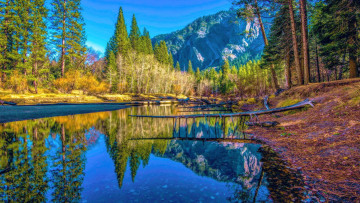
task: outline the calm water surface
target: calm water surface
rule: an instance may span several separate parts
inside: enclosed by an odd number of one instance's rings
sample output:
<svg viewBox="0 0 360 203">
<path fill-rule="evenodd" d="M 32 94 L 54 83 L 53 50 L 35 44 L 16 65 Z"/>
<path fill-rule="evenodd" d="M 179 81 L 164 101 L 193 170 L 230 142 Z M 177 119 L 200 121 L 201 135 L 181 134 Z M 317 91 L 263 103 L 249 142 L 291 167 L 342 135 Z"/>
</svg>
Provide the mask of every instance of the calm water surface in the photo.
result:
<svg viewBox="0 0 360 203">
<path fill-rule="evenodd" d="M 0 201 L 29 202 L 33 201 L 44 202 L 206 202 L 272 202 L 298 200 L 303 199 L 303 183 L 298 172 L 292 170 L 270 149 L 261 145 L 234 140 L 215 140 L 211 138 L 243 138 L 241 131 L 244 127 L 242 119 L 229 119 L 225 122 L 220 119 L 207 119 L 185 120 L 132 118 L 128 116 L 136 114 L 163 115 L 180 114 L 179 109 L 173 106 L 154 106 L 125 109 L 117 111 L 40 119 L 9 123 L 0 125 Z"/>
</svg>

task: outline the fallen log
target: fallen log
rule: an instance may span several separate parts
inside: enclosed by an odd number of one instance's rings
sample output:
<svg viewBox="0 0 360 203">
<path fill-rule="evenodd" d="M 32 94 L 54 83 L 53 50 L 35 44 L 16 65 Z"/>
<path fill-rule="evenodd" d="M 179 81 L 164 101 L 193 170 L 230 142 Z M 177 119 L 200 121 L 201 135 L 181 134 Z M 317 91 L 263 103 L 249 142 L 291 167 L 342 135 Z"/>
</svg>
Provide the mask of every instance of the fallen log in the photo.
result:
<svg viewBox="0 0 360 203">
<path fill-rule="evenodd" d="M 12 102 L 8 102 L 1 100 L 0 99 L 0 104 L 3 105 L 5 104 L 10 105 L 18 105 L 16 103 Z"/>
<path fill-rule="evenodd" d="M 148 118 L 189 118 L 210 117 L 229 117 L 250 116 L 255 116 L 265 114 L 269 114 L 277 112 L 281 112 L 302 108 L 308 105 L 315 107 L 309 99 L 307 99 L 303 101 L 296 104 L 284 107 L 277 108 L 264 110 L 256 111 L 252 111 L 235 113 L 215 114 L 201 114 L 187 115 L 161 116 L 141 115 L 130 115 L 131 117 Z"/>
<path fill-rule="evenodd" d="M 197 106 L 183 107 L 183 108 L 198 109 L 196 108 L 201 109 L 205 109 L 209 108 L 222 107 L 227 104 L 223 102 L 224 103 L 217 104 L 203 105 Z"/>
<path fill-rule="evenodd" d="M 270 122 L 272 121 L 269 121 L 265 122 L 246 122 L 244 123 L 248 126 L 253 126 L 268 127 L 274 127 L 280 124 L 279 122 L 274 121 Z"/>
<path fill-rule="evenodd" d="M 216 110 L 202 109 L 193 109 L 195 110 L 180 111 L 178 112 L 213 112 L 228 111 L 233 111 L 230 109 L 222 109 L 218 110 L 214 109 Z"/>
</svg>

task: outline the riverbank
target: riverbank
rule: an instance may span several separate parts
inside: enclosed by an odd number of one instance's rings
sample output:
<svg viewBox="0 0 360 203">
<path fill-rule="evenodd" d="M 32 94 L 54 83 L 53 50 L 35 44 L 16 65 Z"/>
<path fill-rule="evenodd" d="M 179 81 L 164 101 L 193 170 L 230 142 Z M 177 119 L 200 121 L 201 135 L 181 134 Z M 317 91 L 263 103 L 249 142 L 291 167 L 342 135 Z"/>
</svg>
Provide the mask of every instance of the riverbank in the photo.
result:
<svg viewBox="0 0 360 203">
<path fill-rule="evenodd" d="M 182 95 L 168 94 L 110 94 L 88 95 L 82 94 L 82 91 L 74 91 L 68 94 L 56 93 L 50 93 L 45 90 L 42 91 L 38 94 L 27 93 L 25 94 L 16 94 L 10 91 L 4 90 L 0 90 L 0 100 L 17 103 L 19 105 L 26 105 L 45 104 L 68 103 L 94 103 L 117 102 L 142 101 L 153 100 L 166 100 L 167 98 L 176 99 L 183 99 L 188 98 Z"/>
<path fill-rule="evenodd" d="M 275 128 L 271 128 L 251 127 L 247 132 L 254 134 L 254 138 L 258 139 L 265 142 L 281 155 L 283 159 L 290 163 L 293 167 L 301 170 L 308 189 L 312 195 L 320 199 L 323 198 L 329 201 L 344 201 L 355 202 L 360 201 L 360 79 L 355 79 L 316 84 L 293 88 L 269 100 L 270 108 L 288 105 L 304 99 L 309 98 L 316 104 L 314 108 L 310 108 L 306 110 L 281 113 L 274 115 L 260 116 L 261 121 L 276 121 L 281 124 Z"/>
</svg>

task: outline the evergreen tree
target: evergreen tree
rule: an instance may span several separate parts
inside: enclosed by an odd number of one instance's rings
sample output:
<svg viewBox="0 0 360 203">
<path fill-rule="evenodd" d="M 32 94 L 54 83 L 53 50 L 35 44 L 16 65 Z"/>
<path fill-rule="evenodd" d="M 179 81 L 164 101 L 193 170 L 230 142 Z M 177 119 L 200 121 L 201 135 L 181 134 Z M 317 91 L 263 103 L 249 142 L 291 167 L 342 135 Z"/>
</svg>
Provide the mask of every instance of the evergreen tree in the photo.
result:
<svg viewBox="0 0 360 203">
<path fill-rule="evenodd" d="M 0 81 L 2 81 L 3 80 L 8 69 L 10 69 L 9 62 L 10 64 L 10 54 L 12 50 L 13 35 L 12 35 L 14 27 L 14 7 L 13 1 L 7 0 L 2 0 L 4 1 L 0 1 L 0 70 L 1 68 L 0 77 Z"/>
<path fill-rule="evenodd" d="M 170 67 L 173 68 L 174 68 L 174 65 L 173 56 L 170 52 L 169 55 L 169 59 L 168 59 Z"/>
<path fill-rule="evenodd" d="M 11 56 L 13 61 L 15 62 L 14 67 L 19 68 L 20 72 L 27 74 L 27 70 L 29 67 L 28 58 L 28 54 L 30 51 L 30 38 L 31 34 L 30 30 L 31 28 L 31 24 L 30 20 L 32 14 L 31 11 L 31 0 L 24 0 L 20 1 L 16 0 L 12 2 L 14 2 L 14 10 L 16 15 L 14 17 L 14 26 L 13 39 L 16 45 L 16 49 L 14 49 Z"/>
<path fill-rule="evenodd" d="M 274 19 L 272 23 L 269 40 L 269 45 L 265 47 L 263 55 L 262 66 L 269 66 L 274 64 L 278 67 L 282 65 L 285 59 L 285 78 L 286 88 L 291 88 L 291 71 L 290 73 L 291 60 L 293 57 L 291 50 L 292 50 L 291 32 L 290 23 L 290 18 L 288 9 L 289 9 L 287 5 L 281 5 L 280 10 L 276 14 Z"/>
<path fill-rule="evenodd" d="M 152 44 L 149 32 L 145 29 L 147 28 L 144 28 L 143 35 L 145 38 L 145 42 L 144 40 L 145 45 L 146 49 L 145 47 L 146 52 L 144 53 L 148 54 L 152 54 L 154 53 Z"/>
<path fill-rule="evenodd" d="M 107 78 L 110 85 L 111 90 L 112 92 L 116 92 L 117 88 L 117 74 L 116 59 L 115 54 L 111 51 L 109 55 L 109 58 L 106 71 Z"/>
<path fill-rule="evenodd" d="M 156 44 L 155 47 L 154 51 L 155 57 L 160 63 L 165 64 L 169 64 L 169 55 L 167 47 L 165 41 L 160 41 L 160 44 Z"/>
<path fill-rule="evenodd" d="M 118 54 L 120 54 L 123 56 L 125 56 L 128 52 L 129 51 L 131 46 L 130 41 L 128 37 L 125 21 L 124 19 L 122 7 L 120 7 L 117 21 L 115 26 L 115 30 L 113 43 L 114 44 L 110 46 L 113 46 L 114 50 L 112 50 L 117 58 Z"/>
<path fill-rule="evenodd" d="M 141 34 L 139 29 L 137 23 L 135 16 L 135 13 L 132 18 L 131 30 L 130 31 L 129 37 L 132 48 L 136 51 L 139 52 L 141 51 L 141 43 L 140 38 Z"/>
<path fill-rule="evenodd" d="M 200 69 L 198 66 L 195 73 L 195 79 L 198 84 L 201 82 L 202 78 L 201 74 Z"/>
<path fill-rule="evenodd" d="M 188 67 L 188 71 L 187 72 L 191 75 L 195 74 L 194 73 L 192 66 L 192 64 L 191 60 L 189 60 Z"/>
<path fill-rule="evenodd" d="M 256 20 L 260 26 L 261 31 L 263 38 L 265 46 L 269 45 L 268 44 L 268 41 L 267 36 L 265 32 L 265 29 L 264 24 L 262 20 L 262 16 L 265 14 L 271 14 L 274 10 L 274 5 L 272 1 L 264 0 L 233 0 L 232 3 L 237 7 L 238 7 L 237 13 L 239 17 L 244 18 L 247 20 L 254 21 Z M 270 68 L 272 78 L 275 89 L 279 89 L 280 87 L 278 83 L 277 75 L 276 74 L 274 65 L 271 65 Z M 249 33 L 249 35 L 253 34 L 254 33 Z"/>
<path fill-rule="evenodd" d="M 30 39 L 31 45 L 31 57 L 32 71 L 33 83 L 36 94 L 37 92 L 38 83 L 39 77 L 39 67 L 44 64 L 46 60 L 46 56 L 47 51 L 45 45 L 46 47 L 46 41 L 47 33 L 45 20 L 47 16 L 47 10 L 45 7 L 45 0 L 34 0 L 31 8 L 32 12 L 31 19 L 31 32 L 32 34 Z M 40 73 L 48 72 L 48 69 L 41 69 Z"/>
<path fill-rule="evenodd" d="M 224 63 L 221 67 L 221 72 L 222 74 L 220 84 L 220 88 L 222 93 L 224 94 L 228 93 L 229 89 L 228 83 L 230 70 L 230 66 L 228 61 L 226 59 Z"/>
<path fill-rule="evenodd" d="M 175 70 L 180 72 L 181 71 L 179 62 L 177 61 L 175 68 Z"/>
<path fill-rule="evenodd" d="M 75 67 L 79 67 L 86 60 L 81 60 L 86 51 L 85 44 L 86 39 L 84 25 L 85 27 L 84 20 L 81 14 L 82 9 L 80 4 L 81 0 L 53 0 L 51 4 L 52 7 L 51 12 L 52 32 L 53 42 L 56 47 L 60 50 L 61 72 L 62 78 L 65 73 L 65 64 L 67 60 L 71 66 Z"/>
<path fill-rule="evenodd" d="M 360 3 L 357 1 L 349 1 L 341 0 L 337 1 L 333 0 L 328 0 L 324 1 L 320 1 L 316 4 L 315 9 L 314 16 L 312 20 L 313 24 L 313 32 L 316 33 L 318 39 L 321 46 L 320 51 L 320 55 L 321 55 L 326 67 L 331 70 L 336 68 L 339 65 L 343 65 L 340 58 L 344 53 L 348 54 L 349 74 L 350 78 L 357 77 L 358 75 L 358 66 L 357 62 L 360 48 L 357 44 L 359 43 L 359 37 L 357 32 L 360 16 Z"/>
</svg>

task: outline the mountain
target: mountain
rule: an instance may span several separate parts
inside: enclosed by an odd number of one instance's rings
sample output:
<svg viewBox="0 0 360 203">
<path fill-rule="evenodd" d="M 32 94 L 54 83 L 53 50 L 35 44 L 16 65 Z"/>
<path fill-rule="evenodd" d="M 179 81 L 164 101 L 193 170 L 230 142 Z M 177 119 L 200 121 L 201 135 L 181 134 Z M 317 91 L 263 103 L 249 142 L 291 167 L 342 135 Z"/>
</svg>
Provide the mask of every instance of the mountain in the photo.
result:
<svg viewBox="0 0 360 203">
<path fill-rule="evenodd" d="M 220 66 L 224 59 L 227 58 L 231 64 L 243 64 L 252 59 L 259 58 L 264 48 L 264 44 L 259 25 L 257 23 L 249 22 L 239 19 L 234 11 L 230 10 L 228 11 L 222 11 L 215 14 L 199 18 L 188 25 L 183 29 L 167 34 L 158 35 L 152 39 L 153 43 L 158 43 L 163 39 L 166 43 L 169 50 L 173 55 L 175 63 L 179 60 L 182 70 L 185 66 L 187 69 L 188 60 L 191 60 L 194 68 L 199 67 L 203 69 Z"/>
</svg>

